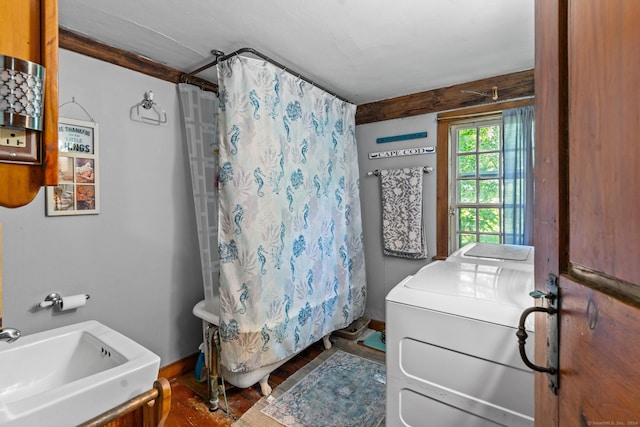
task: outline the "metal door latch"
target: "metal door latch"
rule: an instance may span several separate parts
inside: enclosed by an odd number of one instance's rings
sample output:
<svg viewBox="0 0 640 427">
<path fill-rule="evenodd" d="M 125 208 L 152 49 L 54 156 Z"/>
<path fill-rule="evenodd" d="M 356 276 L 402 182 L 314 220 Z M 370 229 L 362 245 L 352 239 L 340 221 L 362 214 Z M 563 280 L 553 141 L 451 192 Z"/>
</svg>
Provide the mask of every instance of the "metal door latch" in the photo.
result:
<svg viewBox="0 0 640 427">
<path fill-rule="evenodd" d="M 518 328 L 516 335 L 518 339 L 520 355 L 525 365 L 534 371 L 547 373 L 549 381 L 549 388 L 556 394 L 559 387 L 559 360 L 558 323 L 559 301 L 559 290 L 557 282 L 557 277 L 553 275 L 549 275 L 547 282 L 547 294 L 538 290 L 531 292 L 529 295 L 536 299 L 543 298 L 547 301 L 547 307 L 536 306 L 528 308 L 521 315 Z M 542 312 L 546 313 L 550 316 L 547 331 L 547 367 L 537 366 L 529 360 L 526 354 L 525 346 L 528 335 L 525 329 L 525 323 L 528 315 L 535 312 Z"/>
</svg>

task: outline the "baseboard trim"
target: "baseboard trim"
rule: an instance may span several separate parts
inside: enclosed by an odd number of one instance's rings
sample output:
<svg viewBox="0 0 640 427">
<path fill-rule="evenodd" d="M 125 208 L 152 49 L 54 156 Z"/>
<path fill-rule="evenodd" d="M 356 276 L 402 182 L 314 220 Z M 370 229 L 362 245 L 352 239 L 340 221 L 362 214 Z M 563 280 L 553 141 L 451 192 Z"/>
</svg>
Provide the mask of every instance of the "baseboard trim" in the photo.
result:
<svg viewBox="0 0 640 427">
<path fill-rule="evenodd" d="M 371 319 L 369 326 L 369 328 L 374 330 L 377 331 L 381 331 L 385 330 L 386 325 L 384 321 L 377 320 L 373 319 Z"/>
<path fill-rule="evenodd" d="M 191 355 L 174 362 L 166 366 L 160 368 L 159 373 L 159 378 L 165 378 L 171 380 L 176 378 L 189 372 L 194 371 L 197 361 L 199 353 L 195 353 Z"/>
</svg>

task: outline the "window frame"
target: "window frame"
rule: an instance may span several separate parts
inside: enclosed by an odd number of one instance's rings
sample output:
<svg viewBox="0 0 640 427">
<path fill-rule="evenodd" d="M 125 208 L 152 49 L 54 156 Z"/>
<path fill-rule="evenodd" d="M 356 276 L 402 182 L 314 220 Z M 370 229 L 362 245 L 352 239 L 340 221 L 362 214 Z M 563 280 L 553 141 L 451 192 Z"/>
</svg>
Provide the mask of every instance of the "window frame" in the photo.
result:
<svg viewBox="0 0 640 427">
<path fill-rule="evenodd" d="M 450 169 L 452 162 L 449 145 L 450 126 L 454 123 L 471 120 L 475 118 L 484 118 L 488 116 L 501 114 L 503 110 L 534 104 L 534 98 L 527 98 L 518 100 L 489 104 L 476 107 L 454 110 L 437 114 L 437 183 L 436 220 L 437 224 L 436 253 L 433 260 L 445 260 L 451 252 L 450 245 L 450 214 L 449 210 L 450 194 Z"/>
<path fill-rule="evenodd" d="M 502 194 L 503 179 L 502 154 L 502 117 L 499 113 L 494 115 L 490 115 L 452 122 L 449 126 L 449 138 L 452 155 L 449 195 L 450 220 L 449 245 L 450 251 L 458 248 L 459 234 L 474 234 L 477 242 L 483 236 L 498 236 L 498 241 L 501 242 L 501 233 L 492 232 L 488 233 L 480 231 L 480 222 L 479 213 L 480 209 L 499 209 L 499 224 L 502 224 L 502 209 L 503 205 Z M 496 149 L 488 150 L 482 150 L 477 144 L 474 151 L 461 152 L 457 146 L 456 136 L 459 131 L 467 129 L 477 129 L 488 126 L 499 126 L 499 145 Z M 499 181 L 498 188 L 498 202 L 484 203 L 479 200 L 481 181 Z M 459 224 L 459 214 L 458 209 L 475 209 L 475 232 L 461 233 L 456 224 Z M 493 176 L 483 176 L 480 170 L 480 156 L 497 153 L 499 160 L 497 174 Z M 474 181 L 476 198 L 475 202 L 464 202 L 458 200 L 458 184 L 460 180 L 469 181 Z M 473 176 L 463 177 L 460 172 L 457 159 L 462 156 L 473 156 L 475 165 Z"/>
</svg>

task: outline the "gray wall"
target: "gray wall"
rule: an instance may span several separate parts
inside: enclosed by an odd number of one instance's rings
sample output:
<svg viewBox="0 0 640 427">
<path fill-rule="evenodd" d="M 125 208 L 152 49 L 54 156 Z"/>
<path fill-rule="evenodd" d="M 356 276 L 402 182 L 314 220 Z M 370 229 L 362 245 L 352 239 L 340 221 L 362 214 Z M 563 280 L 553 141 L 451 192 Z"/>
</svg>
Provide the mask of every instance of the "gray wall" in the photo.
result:
<svg viewBox="0 0 640 427">
<path fill-rule="evenodd" d="M 73 98 L 88 111 L 99 126 L 99 151 L 101 211 L 98 215 L 45 217 L 45 191 L 41 190 L 32 204 L 16 209 L 0 208 L 0 221 L 2 225 L 3 325 L 20 329 L 27 334 L 90 319 L 95 319 L 141 343 L 161 357 L 163 366 L 196 352 L 201 339 L 201 323 L 190 311 L 203 297 L 202 283 L 190 178 L 180 119 L 176 85 L 68 51 L 61 50 L 59 75 L 60 105 Z M 154 91 L 154 99 L 168 113 L 167 125 L 156 126 L 132 121 L 129 117 L 130 108 L 142 99 L 144 92 Z M 86 306 L 73 312 L 55 313 L 51 310 L 31 311 L 32 306 L 53 291 L 66 295 L 88 293 L 91 297 Z M 69 104 L 61 109 L 60 116 L 84 120 L 89 119 L 77 105 Z"/>
<path fill-rule="evenodd" d="M 99 126 L 101 212 L 97 215 L 57 217 L 46 217 L 44 189 L 25 207 L 14 209 L 0 208 L 0 221 L 2 225 L 3 323 L 5 327 L 17 327 L 27 334 L 90 319 L 95 319 L 125 334 L 158 354 L 163 367 L 195 352 L 201 340 L 201 323 L 190 311 L 203 295 L 191 185 L 179 114 L 177 91 L 174 84 L 61 49 L 59 79 L 60 105 L 73 98 L 90 113 Z M 389 290 L 407 275 L 413 273 L 426 262 L 382 256 L 379 179 L 365 174 L 375 169 L 423 165 L 436 166 L 436 154 L 368 160 L 368 152 L 436 144 L 436 125 L 435 114 L 357 126 L 368 285 L 367 316 L 384 321 L 384 298 Z M 51 310 L 32 311 L 32 307 L 53 290 L 67 295 L 86 292 L 92 296 L 87 305 L 73 312 L 56 313 Z M 144 92 L 153 90 L 155 100 L 168 114 L 168 124 L 157 126 L 135 122 L 129 119 L 130 108 L 142 99 Z M 435 253 L 435 223 L 436 177 L 435 172 L 425 176 L 424 197 L 429 258 Z M 429 138 L 376 145 L 375 138 L 427 130 Z M 60 117 L 89 120 L 77 105 L 69 104 L 60 109 Z"/>
<path fill-rule="evenodd" d="M 366 316 L 379 320 L 385 320 L 384 300 L 387 293 L 406 276 L 414 273 L 422 266 L 429 262 L 436 252 L 436 153 L 379 159 L 368 159 L 369 153 L 399 149 L 429 146 L 436 146 L 437 141 L 436 132 L 437 128 L 436 113 L 356 126 L 356 134 L 358 146 L 360 181 L 360 191 L 362 208 L 367 276 L 367 301 Z M 422 260 L 411 260 L 383 255 L 382 242 L 381 200 L 379 178 L 374 176 L 368 176 L 367 173 L 376 169 L 390 169 L 415 166 L 430 166 L 434 168 L 433 172 L 424 176 L 423 189 L 423 211 L 427 241 L 428 259 Z M 422 132 L 427 131 L 427 138 L 378 144 L 376 138 Z"/>
</svg>

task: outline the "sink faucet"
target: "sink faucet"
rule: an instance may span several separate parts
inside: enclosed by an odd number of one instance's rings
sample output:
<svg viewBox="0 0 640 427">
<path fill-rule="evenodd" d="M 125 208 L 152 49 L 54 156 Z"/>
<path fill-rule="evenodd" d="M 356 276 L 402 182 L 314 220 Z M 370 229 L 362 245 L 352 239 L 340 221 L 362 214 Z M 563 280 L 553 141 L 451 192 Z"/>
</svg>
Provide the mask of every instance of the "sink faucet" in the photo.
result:
<svg viewBox="0 0 640 427">
<path fill-rule="evenodd" d="M 11 328 L 6 328 L 4 329 L 0 329 L 0 341 L 5 340 L 9 343 L 16 341 L 17 339 L 21 337 L 21 333 L 19 330 Z"/>
</svg>

